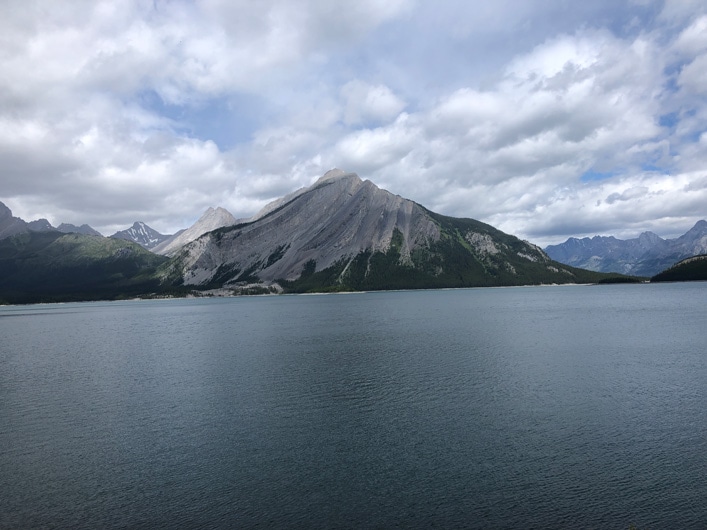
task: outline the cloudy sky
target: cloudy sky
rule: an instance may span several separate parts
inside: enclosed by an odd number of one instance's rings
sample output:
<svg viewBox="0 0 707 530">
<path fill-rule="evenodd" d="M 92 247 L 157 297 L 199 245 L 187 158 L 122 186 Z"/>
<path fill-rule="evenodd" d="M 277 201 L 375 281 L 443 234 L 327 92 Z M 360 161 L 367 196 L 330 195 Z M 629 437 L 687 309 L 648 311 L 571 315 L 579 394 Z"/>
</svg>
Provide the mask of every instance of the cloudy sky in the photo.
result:
<svg viewBox="0 0 707 530">
<path fill-rule="evenodd" d="M 249 217 L 267 202 L 308 184 L 333 167 L 343 168 L 442 214 L 478 219 L 543 246 L 575 236 L 602 234 L 628 238 L 650 229 L 664 237 L 678 236 L 707 215 L 707 4 L 702 0 L 497 0 L 493 2 L 461 0 L 170 0 L 56 1 L 4 0 L 0 20 L 0 200 L 26 221 L 44 217 L 54 223 L 87 223 L 107 235 L 141 220 L 165 234 L 190 225 L 209 206 L 224 206 L 237 217 Z"/>
</svg>

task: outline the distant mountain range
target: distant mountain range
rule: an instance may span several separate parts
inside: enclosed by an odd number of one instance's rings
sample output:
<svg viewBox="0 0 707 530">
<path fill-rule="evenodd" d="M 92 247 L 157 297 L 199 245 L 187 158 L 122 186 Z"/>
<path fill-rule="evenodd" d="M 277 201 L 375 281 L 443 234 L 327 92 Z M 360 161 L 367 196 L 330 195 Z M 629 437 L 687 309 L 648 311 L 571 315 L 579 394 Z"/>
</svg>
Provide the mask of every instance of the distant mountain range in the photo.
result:
<svg viewBox="0 0 707 530">
<path fill-rule="evenodd" d="M 687 232 L 676 239 L 663 239 L 651 232 L 645 232 L 635 239 L 621 240 L 611 236 L 596 236 L 592 238 L 570 238 L 562 244 L 548 246 L 544 250 L 552 259 L 568 265 L 598 272 L 613 272 L 638 276 L 652 277 L 680 260 L 701 254 L 707 253 L 707 221 L 701 219 Z"/>
<path fill-rule="evenodd" d="M 181 247 L 209 231 L 245 220 L 237 220 L 225 208 L 208 208 L 201 217 L 191 227 L 179 231 L 173 235 L 164 235 L 153 229 L 145 223 L 140 221 L 135 222 L 131 227 L 115 233 L 108 237 L 137 243 L 144 248 L 161 255 L 172 255 Z M 17 234 L 31 232 L 49 232 L 72 233 L 104 237 L 99 232 L 86 224 L 80 226 L 64 223 L 55 228 L 45 219 L 40 219 L 28 222 L 13 216 L 11 210 L 0 201 L 0 240 Z"/>
<path fill-rule="evenodd" d="M 47 232 L 56 231 L 62 233 L 74 233 L 100 236 L 101 234 L 86 224 L 80 226 L 64 223 L 55 228 L 45 219 L 40 219 L 28 222 L 13 216 L 11 211 L 4 203 L 0 202 L 0 240 L 13 235 L 24 233 L 31 231 L 36 232 Z"/>
</svg>

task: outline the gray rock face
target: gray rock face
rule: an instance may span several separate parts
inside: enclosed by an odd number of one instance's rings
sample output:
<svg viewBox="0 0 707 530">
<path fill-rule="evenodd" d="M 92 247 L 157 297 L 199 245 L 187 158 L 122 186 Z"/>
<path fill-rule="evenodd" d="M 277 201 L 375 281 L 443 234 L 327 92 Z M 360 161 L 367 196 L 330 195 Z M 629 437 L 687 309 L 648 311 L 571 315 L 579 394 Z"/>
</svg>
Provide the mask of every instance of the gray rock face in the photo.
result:
<svg viewBox="0 0 707 530">
<path fill-rule="evenodd" d="M 227 226 L 235 225 L 238 222 L 231 213 L 223 208 L 220 207 L 216 208 L 208 208 L 205 212 L 195 224 L 185 230 L 181 231 L 166 239 L 151 249 L 155 253 L 167 256 L 173 256 L 185 245 L 195 240 L 204 234 L 213 230 Z"/>
<path fill-rule="evenodd" d="M 169 238 L 172 236 L 167 235 L 163 235 L 142 222 L 135 222 L 131 227 L 125 230 L 119 231 L 109 237 L 116 239 L 120 239 L 130 241 L 137 243 L 144 248 L 150 250 Z"/>
<path fill-rule="evenodd" d="M 702 220 L 694 224 L 696 225 L 686 233 L 675 240 L 672 240 L 672 246 L 680 252 L 692 255 L 704 254 L 707 253 L 707 221 Z"/>
<path fill-rule="evenodd" d="M 341 260 L 349 259 L 366 250 L 384 250 L 389 249 L 395 228 L 403 235 L 401 256 L 407 256 L 419 246 L 440 239 L 440 230 L 423 208 L 415 203 L 381 189 L 369 181 L 363 181 L 356 174 L 335 170 L 327 173 L 313 185 L 272 203 L 254 217 L 254 221 L 228 229 L 208 233 L 184 247 L 180 255 L 180 272 L 186 284 L 221 283 L 243 281 L 256 274 L 260 280 L 295 279 L 301 274 L 305 264 L 311 260 L 316 261 L 316 270 L 322 270 Z"/>
<path fill-rule="evenodd" d="M 651 232 L 644 232 L 636 239 L 620 240 L 613 237 L 598 236 L 583 239 L 569 238 L 565 243 L 548 246 L 545 250 L 551 258 L 565 264 L 600 272 L 616 272 L 644 276 L 653 276 L 682 259 L 707 252 L 707 221 L 701 220 L 685 234 L 678 238 L 665 240 Z"/>
</svg>

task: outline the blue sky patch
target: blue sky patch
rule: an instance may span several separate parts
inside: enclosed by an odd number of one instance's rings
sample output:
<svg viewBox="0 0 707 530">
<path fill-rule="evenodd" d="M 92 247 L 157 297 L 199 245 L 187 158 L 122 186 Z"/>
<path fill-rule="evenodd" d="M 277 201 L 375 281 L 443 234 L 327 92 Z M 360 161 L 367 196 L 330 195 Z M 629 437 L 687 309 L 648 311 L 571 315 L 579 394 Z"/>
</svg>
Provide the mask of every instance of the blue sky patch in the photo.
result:
<svg viewBox="0 0 707 530">
<path fill-rule="evenodd" d="M 594 182 L 599 181 L 606 180 L 613 177 L 619 173 L 617 171 L 613 171 L 603 172 L 592 170 L 590 170 L 584 173 L 583 173 L 579 180 L 582 182 Z"/>
</svg>

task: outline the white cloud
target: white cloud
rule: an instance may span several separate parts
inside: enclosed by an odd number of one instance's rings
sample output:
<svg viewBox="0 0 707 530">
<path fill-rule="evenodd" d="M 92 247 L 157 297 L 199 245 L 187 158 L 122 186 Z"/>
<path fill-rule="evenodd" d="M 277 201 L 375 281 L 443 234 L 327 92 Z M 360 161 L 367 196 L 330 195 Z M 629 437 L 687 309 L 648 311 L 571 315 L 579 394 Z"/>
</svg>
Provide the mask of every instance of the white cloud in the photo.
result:
<svg viewBox="0 0 707 530">
<path fill-rule="evenodd" d="M 644 197 L 648 194 L 649 190 L 646 186 L 635 186 L 625 190 L 621 193 L 615 192 L 610 195 L 606 198 L 606 203 L 612 204 L 617 201 L 629 201 Z"/>
<path fill-rule="evenodd" d="M 687 54 L 695 54 L 707 50 L 707 16 L 700 16 L 679 34 L 673 48 Z"/>
<path fill-rule="evenodd" d="M 371 171 L 396 163 L 403 158 L 412 150 L 413 146 L 415 131 L 409 127 L 408 116 L 403 114 L 391 125 L 374 129 L 367 129 L 353 132 L 340 140 L 335 149 L 335 158 L 341 160 L 343 166 L 361 168 L 362 172 Z"/>
<path fill-rule="evenodd" d="M 371 85 L 356 79 L 345 84 L 341 89 L 341 93 L 344 100 L 344 122 L 348 125 L 357 125 L 362 123 L 373 122 L 378 123 L 387 121 L 398 116 L 405 106 L 404 102 L 398 97 L 385 85 Z"/>
<path fill-rule="evenodd" d="M 174 231 L 195 220 L 207 206 L 224 205 L 237 216 L 251 215 L 267 201 L 307 184 L 333 166 L 342 167 L 445 214 L 478 218 L 541 244 L 594 231 L 669 230 L 705 216 L 705 203 L 707 52 L 705 7 L 701 3 L 637 1 L 622 6 L 604 0 L 565 8 L 533 0 L 521 3 L 504 1 L 482 6 L 456 1 L 437 3 L 366 0 L 359 2 L 299 0 L 172 2 L 130 2 L 6 3 L 0 28 L 0 198 L 24 218 L 49 217 L 52 222 L 89 223 L 108 233 L 140 219 L 163 231 Z M 209 134 L 211 120 L 214 128 L 227 123 L 239 134 L 227 148 Z"/>
<path fill-rule="evenodd" d="M 606 32 L 586 31 L 549 40 L 528 53 L 513 60 L 500 82 L 485 90 L 466 88 L 457 90 L 425 112 L 410 114 L 388 126 L 353 132 L 337 142 L 338 158 L 363 169 L 396 192 L 402 191 L 426 205 L 450 214 L 480 218 L 514 233 L 546 243 L 550 231 L 546 219 L 555 219 L 551 225 L 559 235 L 572 235 L 564 227 L 597 226 L 623 230 L 626 225 L 634 226 L 652 214 L 667 218 L 666 189 L 656 189 L 656 183 L 671 183 L 675 178 L 664 174 L 651 177 L 652 187 L 645 186 L 643 166 L 661 162 L 675 163 L 658 122 L 661 113 L 664 53 L 644 35 L 625 42 Z M 612 175 L 618 166 L 621 189 L 608 188 L 615 180 L 581 182 L 580 177 L 589 170 Z M 565 216 L 583 219 L 569 223 L 559 221 Z M 631 210 L 618 211 L 621 202 L 631 204 Z M 693 207 L 690 216 L 702 215 Z M 420 181 L 433 183 L 425 187 Z"/>
<path fill-rule="evenodd" d="M 702 0 L 664 0 L 662 10 L 659 16 L 661 20 L 671 24 L 682 24 L 685 20 L 689 20 L 698 15 L 705 12 L 707 8 Z"/>
<path fill-rule="evenodd" d="M 707 53 L 696 58 L 682 69 L 678 79 L 679 85 L 694 94 L 699 95 L 703 95 L 707 94 Z"/>
</svg>

